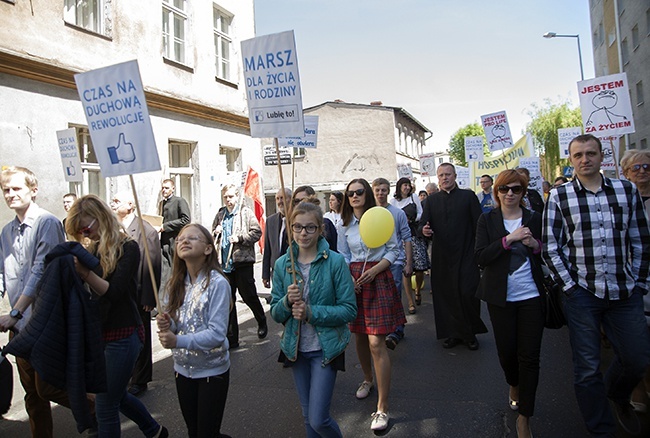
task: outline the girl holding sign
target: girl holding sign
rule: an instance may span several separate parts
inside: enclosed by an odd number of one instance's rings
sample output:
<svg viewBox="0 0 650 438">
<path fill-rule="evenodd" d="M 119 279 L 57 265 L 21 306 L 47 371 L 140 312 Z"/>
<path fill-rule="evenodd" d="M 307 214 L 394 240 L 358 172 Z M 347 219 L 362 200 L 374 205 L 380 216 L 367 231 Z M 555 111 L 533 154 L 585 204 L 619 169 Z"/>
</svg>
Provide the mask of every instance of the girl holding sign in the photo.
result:
<svg viewBox="0 0 650 438">
<path fill-rule="evenodd" d="M 385 430 L 388 426 L 388 397 L 390 389 L 391 365 L 385 341 L 386 335 L 395 331 L 397 326 L 406 322 L 403 308 L 389 267 L 399 256 L 398 243 L 394 232 L 383 242 L 362 241 L 360 230 L 360 220 L 365 213 L 376 205 L 370 184 L 364 178 L 351 180 L 346 189 L 342 212 L 342 223 L 338 229 L 338 249 L 349 265 L 354 280 L 358 311 L 356 320 L 350 324 L 350 330 L 355 333 L 357 354 L 364 374 L 364 379 L 355 394 L 358 399 L 366 398 L 375 385 L 372 370 L 374 364 L 378 394 L 377 410 L 372 414 L 371 430 Z M 389 212 L 386 227 L 379 227 L 394 229 L 394 222 Z"/>
<path fill-rule="evenodd" d="M 297 263 L 294 270 L 288 253 L 278 259 L 273 271 L 271 315 L 275 321 L 284 325 L 281 343 L 282 359 L 292 370 L 305 422 L 307 437 L 343 437 L 339 427 L 329 412 L 337 371 L 345 369 L 344 353 L 350 338 L 350 332 L 346 324 L 355 318 L 357 310 L 353 282 L 344 258 L 330 249 L 324 236 L 323 215 L 319 206 L 309 202 L 302 202 L 293 208 L 290 221 L 294 241 L 290 249 Z"/>
</svg>

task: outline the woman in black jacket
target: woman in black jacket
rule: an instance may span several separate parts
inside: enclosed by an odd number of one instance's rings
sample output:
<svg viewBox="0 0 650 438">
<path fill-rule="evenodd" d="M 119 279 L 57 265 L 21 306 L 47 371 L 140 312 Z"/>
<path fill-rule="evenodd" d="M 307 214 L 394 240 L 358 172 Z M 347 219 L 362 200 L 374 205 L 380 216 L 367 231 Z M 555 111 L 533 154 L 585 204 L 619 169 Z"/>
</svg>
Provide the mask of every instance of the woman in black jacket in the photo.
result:
<svg viewBox="0 0 650 438">
<path fill-rule="evenodd" d="M 541 266 L 541 235 L 542 219 L 539 213 L 524 208 L 522 201 L 528 185 L 528 179 L 514 170 L 507 170 L 499 173 L 494 186 L 494 197 L 498 207 L 480 217 L 477 226 L 475 250 L 478 262 L 483 271 L 477 297 L 486 301 L 491 319 L 500 363 L 510 388 L 509 395 L 509 405 L 512 410 L 518 410 L 519 414 L 516 423 L 518 437 L 530 437 L 529 419 L 533 414 L 539 374 L 539 359 L 544 320 L 541 294 L 543 277 Z"/>
</svg>

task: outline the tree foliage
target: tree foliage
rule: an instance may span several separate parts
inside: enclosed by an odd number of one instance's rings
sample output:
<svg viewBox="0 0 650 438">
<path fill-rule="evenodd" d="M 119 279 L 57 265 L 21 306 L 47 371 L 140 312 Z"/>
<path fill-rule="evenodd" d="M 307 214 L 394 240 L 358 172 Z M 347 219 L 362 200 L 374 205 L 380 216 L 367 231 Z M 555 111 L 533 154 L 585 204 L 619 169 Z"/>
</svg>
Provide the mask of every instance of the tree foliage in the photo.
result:
<svg viewBox="0 0 650 438">
<path fill-rule="evenodd" d="M 533 120 L 526 125 L 526 131 L 530 132 L 534 139 L 537 153 L 542 159 L 542 173 L 546 179 L 552 182 L 555 178 L 560 175 L 561 167 L 569 165 L 568 159 L 560 159 L 559 154 L 558 129 L 563 128 L 582 126 L 582 121 L 580 108 L 571 108 L 568 102 L 553 103 L 550 99 L 546 99 L 542 105 L 533 104 L 527 113 Z"/>
<path fill-rule="evenodd" d="M 484 136 L 484 151 L 487 151 L 487 141 L 484 134 L 484 130 L 481 124 L 477 123 L 471 123 L 457 130 L 451 137 L 449 141 L 449 154 L 454 163 L 463 166 L 468 166 L 465 157 L 465 150 L 464 141 L 465 137 L 476 136 Z"/>
</svg>

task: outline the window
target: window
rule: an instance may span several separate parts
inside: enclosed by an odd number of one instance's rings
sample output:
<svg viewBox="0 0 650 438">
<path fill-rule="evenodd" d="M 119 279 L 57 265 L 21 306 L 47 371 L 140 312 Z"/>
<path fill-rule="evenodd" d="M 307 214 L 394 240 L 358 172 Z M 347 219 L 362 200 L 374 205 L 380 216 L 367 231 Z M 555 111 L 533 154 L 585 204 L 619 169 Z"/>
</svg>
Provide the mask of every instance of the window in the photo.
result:
<svg viewBox="0 0 650 438">
<path fill-rule="evenodd" d="M 621 45 L 621 52 L 623 66 L 629 63 L 629 54 L 627 40 L 626 38 L 622 40 Z"/>
<path fill-rule="evenodd" d="M 186 0 L 163 0 L 163 14 L 162 18 L 163 34 L 163 43 L 164 57 L 180 63 L 185 63 L 185 54 L 186 40 L 185 40 L 187 21 L 186 6 Z"/>
<path fill-rule="evenodd" d="M 242 172 L 242 164 L 241 149 L 221 146 L 219 152 L 221 155 L 225 155 L 226 159 L 227 171 L 230 172 Z"/>
<path fill-rule="evenodd" d="M 636 83 L 636 92 L 637 106 L 641 106 L 644 102 L 644 98 L 643 87 L 642 81 L 640 81 Z"/>
<path fill-rule="evenodd" d="M 105 34 L 104 18 L 105 4 L 110 2 L 104 0 L 65 0 L 64 9 L 64 20 L 69 23 L 99 34 Z"/>
<path fill-rule="evenodd" d="M 213 14 L 214 38 L 215 53 L 216 75 L 219 78 L 227 81 L 231 81 L 231 52 L 233 43 L 231 35 L 232 33 L 232 16 L 228 15 L 215 7 Z"/>
<path fill-rule="evenodd" d="M 644 150 L 647 149 L 647 138 L 646 140 L 645 138 L 640 140 L 640 149 Z"/>
<path fill-rule="evenodd" d="M 646 34 L 650 36 L 650 10 L 649 8 L 646 12 L 646 30 L 647 28 Z"/>
<path fill-rule="evenodd" d="M 306 154 L 305 148 L 299 147 L 294 147 L 293 150 L 293 157 L 298 158 L 304 158 Z"/>
<path fill-rule="evenodd" d="M 83 181 L 80 183 L 70 182 L 70 192 L 79 193 L 81 196 L 89 194 L 93 194 L 104 200 L 107 200 L 107 187 L 108 181 L 102 176 L 88 128 L 85 126 L 70 126 L 76 128 L 77 140 L 81 164 L 81 170 L 83 174 Z M 80 190 L 75 190 L 80 187 Z"/>
<path fill-rule="evenodd" d="M 176 189 L 175 194 L 186 199 L 191 209 L 193 209 L 193 188 L 194 176 L 193 155 L 195 147 L 195 143 L 187 142 L 175 141 L 169 140 L 169 178 L 174 180 Z"/>
<path fill-rule="evenodd" d="M 638 48 L 639 44 L 639 36 L 638 25 L 635 25 L 632 29 L 632 42 L 633 50 L 635 50 Z"/>
</svg>

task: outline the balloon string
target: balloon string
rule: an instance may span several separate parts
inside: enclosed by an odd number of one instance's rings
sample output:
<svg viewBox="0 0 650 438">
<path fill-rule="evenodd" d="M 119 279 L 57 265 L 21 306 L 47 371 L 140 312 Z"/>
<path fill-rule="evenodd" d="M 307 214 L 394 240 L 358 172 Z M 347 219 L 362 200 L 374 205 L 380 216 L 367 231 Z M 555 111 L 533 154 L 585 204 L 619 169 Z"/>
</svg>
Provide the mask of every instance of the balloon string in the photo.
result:
<svg viewBox="0 0 650 438">
<path fill-rule="evenodd" d="M 367 248 L 366 255 L 362 269 L 362 271 L 360 276 L 362 276 L 365 271 L 365 269 L 369 254 L 369 248 Z"/>
</svg>

